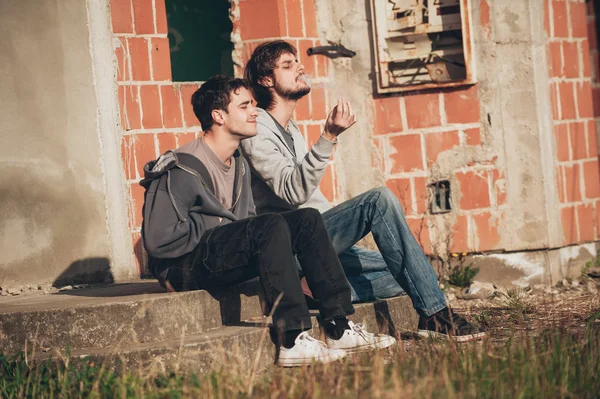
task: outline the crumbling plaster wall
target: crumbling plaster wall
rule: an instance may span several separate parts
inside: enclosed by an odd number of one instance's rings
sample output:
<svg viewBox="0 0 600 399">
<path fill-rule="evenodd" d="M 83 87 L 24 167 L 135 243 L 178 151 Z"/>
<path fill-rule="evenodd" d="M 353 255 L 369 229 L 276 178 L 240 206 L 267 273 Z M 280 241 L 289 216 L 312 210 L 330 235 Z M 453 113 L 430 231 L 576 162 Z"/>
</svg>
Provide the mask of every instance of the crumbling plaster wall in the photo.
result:
<svg viewBox="0 0 600 399">
<path fill-rule="evenodd" d="M 480 127 L 483 144 L 479 146 L 456 146 L 439 154 L 437 161 L 427 170 L 427 183 L 442 179 L 450 179 L 453 187 L 452 198 L 455 210 L 449 214 L 429 217 L 433 252 L 442 255 L 450 251 L 458 222 L 456 205 L 461 203 L 461 196 L 469 192 L 469 188 L 461 186 L 455 174 L 472 165 L 490 164 L 506 177 L 502 189 L 506 191 L 506 204 L 502 205 L 499 199 L 492 200 L 494 216 L 489 220 L 500 239 L 494 250 L 516 250 L 546 248 L 561 245 L 560 216 L 558 212 L 557 195 L 551 157 L 554 153 L 544 43 L 542 2 L 515 0 L 497 2 L 471 1 L 471 13 L 478 95 L 480 103 Z M 359 0 L 341 0 L 337 1 L 317 0 L 317 13 L 321 37 L 328 41 L 339 43 L 358 53 L 353 59 L 340 58 L 333 61 L 332 85 L 335 96 L 346 96 L 351 100 L 359 119 L 358 125 L 342 136 L 336 154 L 338 189 L 346 199 L 375 186 L 382 186 L 388 178 L 389 169 L 382 160 L 389 155 L 390 149 L 376 147 L 373 143 L 374 115 L 372 101 L 373 96 L 374 60 L 372 53 L 369 1 Z M 475 230 L 469 227 L 468 248 L 480 248 L 480 234 L 472 234 Z M 413 148 L 397 148 L 390 151 L 411 152 Z"/>
</svg>

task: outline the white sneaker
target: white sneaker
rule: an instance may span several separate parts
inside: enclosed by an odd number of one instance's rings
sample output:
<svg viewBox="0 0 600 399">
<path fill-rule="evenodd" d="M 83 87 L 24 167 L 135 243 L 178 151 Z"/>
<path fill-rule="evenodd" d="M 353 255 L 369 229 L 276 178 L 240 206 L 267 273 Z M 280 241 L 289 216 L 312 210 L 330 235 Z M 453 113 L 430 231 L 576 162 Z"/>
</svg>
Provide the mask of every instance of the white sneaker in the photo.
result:
<svg viewBox="0 0 600 399">
<path fill-rule="evenodd" d="M 309 335 L 308 331 L 303 331 L 296 339 L 293 347 L 288 349 L 282 346 L 280 349 L 276 365 L 283 367 L 293 367 L 305 365 L 309 365 L 315 362 L 328 363 L 342 358 L 346 356 L 346 352 L 342 350 L 329 349 L 325 343 L 316 339 Z"/>
<path fill-rule="evenodd" d="M 338 341 L 327 337 L 327 346 L 331 349 L 343 350 L 350 353 L 355 352 L 360 352 L 369 350 L 386 348 L 396 343 L 396 339 L 391 336 L 383 334 L 374 334 L 366 331 L 362 323 L 356 324 L 349 320 L 350 329 L 345 331 L 341 338 Z"/>
</svg>

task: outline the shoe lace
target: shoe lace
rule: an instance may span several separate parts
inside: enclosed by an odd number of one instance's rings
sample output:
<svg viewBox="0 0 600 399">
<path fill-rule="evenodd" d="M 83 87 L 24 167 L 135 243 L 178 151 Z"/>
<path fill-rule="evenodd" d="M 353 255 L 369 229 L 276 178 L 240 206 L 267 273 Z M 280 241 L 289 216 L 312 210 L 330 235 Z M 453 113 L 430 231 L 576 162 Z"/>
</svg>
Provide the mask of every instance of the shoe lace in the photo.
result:
<svg viewBox="0 0 600 399">
<path fill-rule="evenodd" d="M 303 331 L 305 332 L 300 333 L 296 339 L 300 342 L 304 342 L 305 345 L 314 346 L 321 347 L 319 348 L 327 349 L 327 345 L 323 342 L 319 340 L 316 339 L 309 334 L 308 331 Z"/>
<path fill-rule="evenodd" d="M 365 327 L 363 323 L 358 323 L 350 325 L 353 331 L 354 331 L 366 339 L 371 339 L 375 338 L 375 334 L 366 331 Z"/>
</svg>

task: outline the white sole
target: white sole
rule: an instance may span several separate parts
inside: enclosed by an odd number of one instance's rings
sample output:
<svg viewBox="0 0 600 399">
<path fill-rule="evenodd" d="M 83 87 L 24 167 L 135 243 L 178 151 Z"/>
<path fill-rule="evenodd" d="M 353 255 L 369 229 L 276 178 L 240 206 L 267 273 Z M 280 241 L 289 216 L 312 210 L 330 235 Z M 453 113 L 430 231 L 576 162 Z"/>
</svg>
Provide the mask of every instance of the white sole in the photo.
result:
<svg viewBox="0 0 600 399">
<path fill-rule="evenodd" d="M 485 332 L 482 332 L 475 334 L 456 336 L 448 335 L 443 333 L 427 330 L 417 330 L 417 335 L 427 338 L 439 338 L 447 340 L 454 340 L 457 342 L 467 342 L 481 339 L 487 335 Z"/>
<path fill-rule="evenodd" d="M 397 342 L 394 338 L 383 341 L 376 344 L 369 344 L 358 346 L 348 348 L 344 348 L 332 347 L 329 349 L 342 350 L 348 353 L 357 353 L 369 351 L 379 349 L 384 349 L 389 347 L 393 345 Z"/>
<path fill-rule="evenodd" d="M 296 367 L 307 366 L 320 363 L 322 364 L 334 362 L 346 356 L 344 355 L 338 357 L 316 358 L 304 358 L 298 359 L 300 358 L 290 359 L 278 359 L 276 365 L 280 367 Z"/>
</svg>

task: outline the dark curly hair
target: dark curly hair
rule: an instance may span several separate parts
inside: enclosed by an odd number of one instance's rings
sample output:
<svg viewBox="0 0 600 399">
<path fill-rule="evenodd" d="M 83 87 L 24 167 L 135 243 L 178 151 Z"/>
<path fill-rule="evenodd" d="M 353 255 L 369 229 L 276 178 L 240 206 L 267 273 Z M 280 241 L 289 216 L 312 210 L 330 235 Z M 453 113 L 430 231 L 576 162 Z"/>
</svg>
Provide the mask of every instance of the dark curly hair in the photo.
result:
<svg viewBox="0 0 600 399">
<path fill-rule="evenodd" d="M 242 87 L 250 90 L 248 82 L 243 79 L 229 77 L 222 75 L 215 75 L 202 84 L 200 88 L 194 92 L 191 98 L 191 102 L 193 110 L 201 125 L 203 131 L 209 130 L 213 126 L 214 122 L 211 113 L 213 110 L 218 109 L 227 112 L 227 108 L 231 100 L 231 93 L 236 92 Z"/>
<path fill-rule="evenodd" d="M 246 79 L 250 85 L 254 97 L 257 102 L 257 106 L 264 109 L 269 109 L 273 104 L 273 96 L 270 90 L 260 84 L 260 80 L 265 77 L 272 77 L 277 61 L 282 54 L 290 53 L 296 56 L 297 52 L 296 48 L 289 43 L 282 40 L 277 40 L 261 44 L 255 49 L 250 59 L 246 65 L 244 73 Z"/>
</svg>

